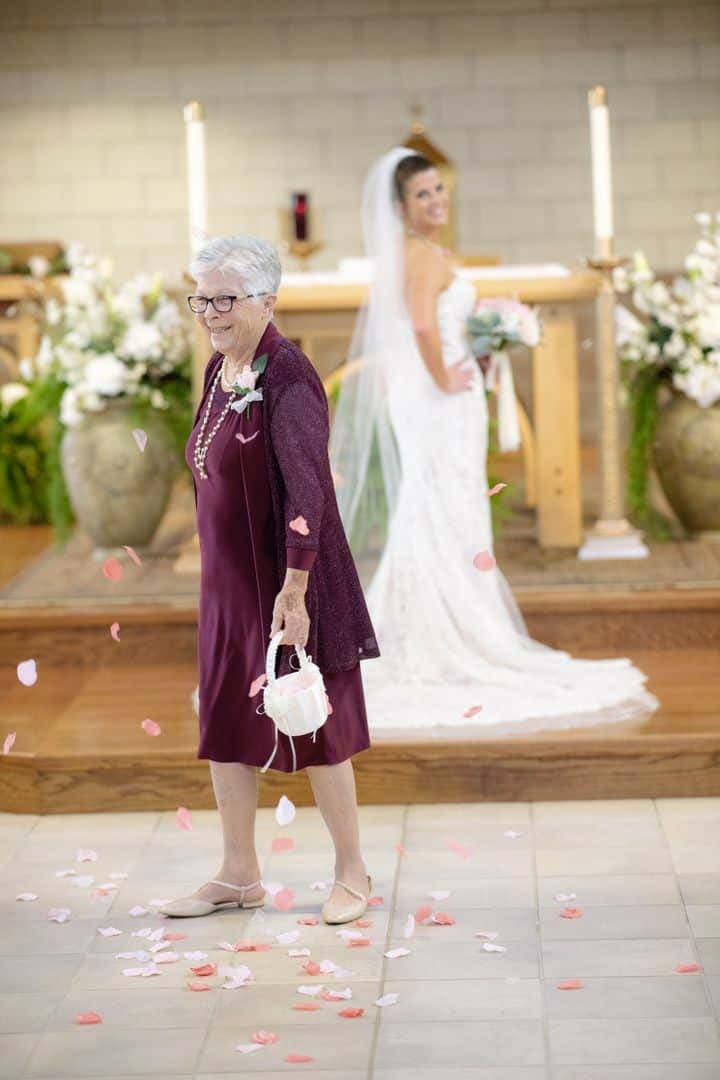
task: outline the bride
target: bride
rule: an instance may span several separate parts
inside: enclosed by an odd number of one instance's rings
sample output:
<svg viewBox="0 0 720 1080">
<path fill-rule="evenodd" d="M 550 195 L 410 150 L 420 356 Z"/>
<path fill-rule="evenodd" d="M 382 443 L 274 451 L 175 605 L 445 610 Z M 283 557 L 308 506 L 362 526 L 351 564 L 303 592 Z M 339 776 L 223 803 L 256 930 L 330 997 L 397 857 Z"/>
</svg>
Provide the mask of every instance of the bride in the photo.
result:
<svg viewBox="0 0 720 1080">
<path fill-rule="evenodd" d="M 372 729 L 412 729 L 459 725 L 494 735 L 586 726 L 647 716 L 658 704 L 644 687 L 645 677 L 626 659 L 585 661 L 537 643 L 529 637 L 506 580 L 494 564 L 486 465 L 489 428 L 483 367 L 471 355 L 464 325 L 476 299 L 472 283 L 455 275 L 450 259 L 434 240 L 448 216 L 449 196 L 430 161 L 402 147 L 379 158 L 366 179 L 363 202 L 365 245 L 374 267 L 369 300 L 359 319 L 335 415 L 330 450 L 342 517 L 358 560 L 386 540 L 366 597 L 383 656 L 368 666 L 364 678 Z"/>
</svg>

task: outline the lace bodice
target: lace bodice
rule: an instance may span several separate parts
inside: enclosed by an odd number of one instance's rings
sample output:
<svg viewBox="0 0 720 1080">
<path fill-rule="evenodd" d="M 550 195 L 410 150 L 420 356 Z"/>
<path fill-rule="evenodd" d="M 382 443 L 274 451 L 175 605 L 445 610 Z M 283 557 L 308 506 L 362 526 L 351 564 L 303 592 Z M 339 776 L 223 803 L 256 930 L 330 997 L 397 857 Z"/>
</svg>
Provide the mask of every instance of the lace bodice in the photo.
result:
<svg viewBox="0 0 720 1080">
<path fill-rule="evenodd" d="M 446 368 L 469 355 L 469 346 L 465 324 L 474 306 L 476 298 L 475 288 L 469 280 L 456 276 L 451 283 L 439 296 L 437 302 L 437 315 L 444 362 Z"/>
</svg>

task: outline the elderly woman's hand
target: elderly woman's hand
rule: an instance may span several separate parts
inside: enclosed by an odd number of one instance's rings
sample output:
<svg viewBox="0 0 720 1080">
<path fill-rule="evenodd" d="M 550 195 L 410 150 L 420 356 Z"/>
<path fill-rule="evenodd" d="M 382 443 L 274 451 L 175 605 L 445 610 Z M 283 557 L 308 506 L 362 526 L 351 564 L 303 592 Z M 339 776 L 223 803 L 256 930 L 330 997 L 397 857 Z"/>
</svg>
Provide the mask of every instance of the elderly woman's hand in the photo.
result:
<svg viewBox="0 0 720 1080">
<path fill-rule="evenodd" d="M 296 645 L 304 648 L 308 639 L 310 622 L 305 602 L 305 593 L 308 576 L 308 571 L 288 569 L 286 579 L 281 590 L 277 595 L 274 606 L 271 633 L 271 637 L 282 629 L 284 633 L 280 644 L 287 645 Z"/>
</svg>

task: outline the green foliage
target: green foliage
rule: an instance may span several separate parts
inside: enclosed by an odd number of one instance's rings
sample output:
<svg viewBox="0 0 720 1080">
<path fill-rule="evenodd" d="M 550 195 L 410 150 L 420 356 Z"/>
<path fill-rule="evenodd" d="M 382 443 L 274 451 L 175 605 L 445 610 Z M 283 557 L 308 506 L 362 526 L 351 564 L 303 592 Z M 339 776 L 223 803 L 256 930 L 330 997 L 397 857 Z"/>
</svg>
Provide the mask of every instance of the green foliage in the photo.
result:
<svg viewBox="0 0 720 1080">
<path fill-rule="evenodd" d="M 19 525 L 39 524 L 48 521 L 46 478 L 47 472 L 45 447 L 26 404 L 26 398 L 14 403 L 6 414 L 0 415 L 0 520 Z"/>
<path fill-rule="evenodd" d="M 651 449 L 655 434 L 659 408 L 658 404 L 660 388 L 666 380 L 666 375 L 660 367 L 652 365 L 644 367 L 626 365 L 624 371 L 629 398 L 630 435 L 626 458 L 626 494 L 627 512 L 633 524 L 644 531 L 651 539 L 666 540 L 672 537 L 672 527 L 670 521 L 651 504 L 649 492 L 649 480 L 651 468 Z"/>
</svg>

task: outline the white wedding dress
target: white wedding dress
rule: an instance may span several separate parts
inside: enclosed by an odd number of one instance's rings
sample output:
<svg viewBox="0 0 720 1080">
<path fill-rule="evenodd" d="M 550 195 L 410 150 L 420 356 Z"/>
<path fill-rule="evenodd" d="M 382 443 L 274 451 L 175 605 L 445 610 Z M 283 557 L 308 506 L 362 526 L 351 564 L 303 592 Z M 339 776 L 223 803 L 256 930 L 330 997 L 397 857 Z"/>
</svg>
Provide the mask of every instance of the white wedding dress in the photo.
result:
<svg viewBox="0 0 720 1080">
<path fill-rule="evenodd" d="M 401 475 L 387 541 L 366 597 L 382 655 L 362 667 L 371 730 L 444 728 L 459 725 L 490 736 L 593 725 L 644 717 L 657 708 L 657 700 L 645 690 L 643 674 L 626 659 L 582 661 L 531 640 L 501 570 L 480 571 L 472 563 L 478 551 L 492 552 L 493 542 L 486 470 L 488 419 L 484 379 L 478 368 L 471 391 L 449 395 L 439 390 L 426 369 L 409 323 L 400 329 L 407 346 L 396 350 L 385 372 L 388 416 L 397 447 Z M 471 282 L 457 277 L 438 299 L 437 312 L 445 367 L 470 356 L 464 325 L 476 298 Z M 469 718 L 463 715 L 472 706 L 481 707 Z"/>
</svg>

